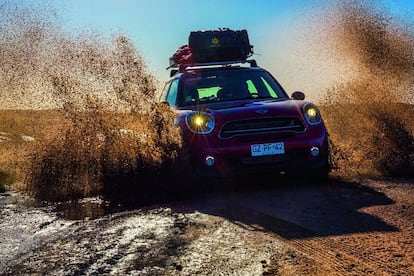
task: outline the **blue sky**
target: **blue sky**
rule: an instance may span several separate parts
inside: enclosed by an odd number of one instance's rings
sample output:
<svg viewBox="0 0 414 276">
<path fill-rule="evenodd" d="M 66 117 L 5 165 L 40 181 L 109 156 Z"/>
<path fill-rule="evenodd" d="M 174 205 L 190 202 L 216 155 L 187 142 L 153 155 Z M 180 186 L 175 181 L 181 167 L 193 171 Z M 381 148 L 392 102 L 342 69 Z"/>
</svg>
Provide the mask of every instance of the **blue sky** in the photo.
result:
<svg viewBox="0 0 414 276">
<path fill-rule="evenodd" d="M 158 75 L 162 75 L 162 71 L 168 64 L 168 59 L 180 45 L 186 44 L 190 30 L 215 29 L 221 27 L 226 27 L 234 29 L 247 29 L 252 43 L 258 47 L 257 42 L 264 33 L 260 30 L 278 21 L 282 22 L 292 20 L 297 16 L 320 5 L 326 1 L 278 1 L 258 0 L 254 1 L 216 0 L 197 1 L 191 0 L 172 1 L 162 0 L 143 1 L 121 0 L 116 1 L 106 0 L 74 0 L 63 2 L 54 2 L 62 8 L 67 27 L 80 29 L 87 28 L 99 29 L 105 32 L 122 31 L 135 42 L 136 47 L 142 51 L 142 55 L 149 61 L 151 67 Z"/>
<path fill-rule="evenodd" d="M 63 19 L 63 27 L 68 30 L 95 30 L 108 35 L 120 32 L 131 38 L 143 57 L 147 62 L 150 71 L 161 81 L 166 80 L 169 74 L 165 69 L 168 65 L 168 59 L 179 46 L 187 43 L 189 32 L 195 30 L 215 29 L 222 27 L 247 30 L 255 53 L 254 57 L 260 65 L 268 69 L 277 76 L 288 91 L 295 90 L 310 90 L 311 95 L 316 90 L 324 89 L 323 85 L 311 85 L 313 77 L 320 74 L 321 69 L 308 67 L 312 62 L 302 63 L 297 56 L 298 49 L 302 46 L 300 38 L 306 30 L 306 20 L 318 15 L 318 11 L 332 4 L 336 0 L 206 0 L 202 1 L 188 0 L 177 0 L 173 1 L 161 0 L 47 0 L 46 3 L 57 9 L 59 14 Z M 412 17 L 414 13 L 414 0 L 379 0 L 375 2 L 383 4 L 395 16 Z M 292 75 L 309 81 L 300 83 L 295 80 Z M 46 1 L 22 0 L 28 3 L 44 3 Z M 312 82 L 320 84 L 320 79 Z"/>
</svg>

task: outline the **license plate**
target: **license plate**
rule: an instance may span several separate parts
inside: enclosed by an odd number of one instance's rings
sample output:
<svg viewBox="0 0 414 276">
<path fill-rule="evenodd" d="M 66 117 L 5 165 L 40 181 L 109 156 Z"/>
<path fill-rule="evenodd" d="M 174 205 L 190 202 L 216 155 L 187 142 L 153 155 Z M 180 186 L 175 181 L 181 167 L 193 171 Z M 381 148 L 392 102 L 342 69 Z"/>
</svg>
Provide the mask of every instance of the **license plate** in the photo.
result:
<svg viewBox="0 0 414 276">
<path fill-rule="evenodd" d="M 285 153 L 284 144 L 283 142 L 279 142 L 277 143 L 273 143 L 255 144 L 251 145 L 251 156 L 259 156 L 272 155 L 283 154 Z"/>
</svg>

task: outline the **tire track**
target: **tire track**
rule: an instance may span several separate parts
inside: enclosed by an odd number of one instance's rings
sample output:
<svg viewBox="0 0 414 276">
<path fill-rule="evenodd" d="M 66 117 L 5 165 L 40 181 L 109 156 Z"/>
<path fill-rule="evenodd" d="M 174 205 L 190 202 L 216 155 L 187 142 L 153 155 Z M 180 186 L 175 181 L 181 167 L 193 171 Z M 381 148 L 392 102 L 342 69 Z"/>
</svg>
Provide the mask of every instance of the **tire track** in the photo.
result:
<svg viewBox="0 0 414 276">
<path fill-rule="evenodd" d="M 233 206 L 233 209 L 238 211 L 238 216 L 234 215 L 229 209 L 224 211 L 227 218 L 233 218 L 240 225 L 240 220 L 244 221 L 246 229 L 257 223 L 262 227 L 254 229 L 259 231 L 263 231 L 275 237 L 292 250 L 300 252 L 317 263 L 328 271 L 330 275 L 404 275 L 403 271 L 394 271 L 387 268 L 390 265 L 386 262 L 365 254 L 357 249 L 326 238 L 317 237 L 317 233 L 292 223 L 244 206 Z M 239 214 L 243 214 L 242 219 Z"/>
</svg>

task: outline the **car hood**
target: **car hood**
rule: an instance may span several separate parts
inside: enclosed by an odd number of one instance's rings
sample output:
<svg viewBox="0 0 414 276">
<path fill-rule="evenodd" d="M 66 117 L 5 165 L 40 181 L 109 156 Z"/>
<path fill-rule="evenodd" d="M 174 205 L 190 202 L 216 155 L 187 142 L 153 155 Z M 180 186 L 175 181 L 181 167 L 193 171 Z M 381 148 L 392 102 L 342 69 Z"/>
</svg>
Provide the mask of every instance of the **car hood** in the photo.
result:
<svg viewBox="0 0 414 276">
<path fill-rule="evenodd" d="M 224 102 L 208 106 L 205 106 L 205 111 L 212 113 L 215 117 L 219 117 L 222 115 L 227 117 L 231 117 L 233 116 L 238 117 L 246 115 L 246 117 L 267 116 L 296 116 L 302 114 L 301 110 L 304 103 L 303 101 L 299 101 L 287 99 L 282 100 L 249 101 Z"/>
<path fill-rule="evenodd" d="M 183 115 L 194 110 L 207 112 L 213 115 L 217 121 L 224 121 L 237 120 L 247 118 L 282 116 L 293 116 L 303 118 L 302 108 L 306 101 L 293 100 L 289 99 L 285 99 L 281 100 L 273 100 L 251 101 L 239 101 L 225 102 L 210 104 L 194 106 L 189 110 L 183 110 L 178 111 Z"/>
</svg>

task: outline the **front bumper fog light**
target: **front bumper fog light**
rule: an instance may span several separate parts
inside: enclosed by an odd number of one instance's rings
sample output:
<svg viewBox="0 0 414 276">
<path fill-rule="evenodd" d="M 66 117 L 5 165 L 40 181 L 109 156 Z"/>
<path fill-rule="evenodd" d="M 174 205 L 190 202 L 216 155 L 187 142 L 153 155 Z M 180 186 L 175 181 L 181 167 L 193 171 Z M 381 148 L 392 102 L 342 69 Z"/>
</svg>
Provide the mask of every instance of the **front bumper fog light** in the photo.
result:
<svg viewBox="0 0 414 276">
<path fill-rule="evenodd" d="M 318 147 L 312 147 L 310 151 L 312 157 L 316 157 L 319 156 L 320 151 Z"/>
<path fill-rule="evenodd" d="M 208 155 L 205 159 L 205 164 L 210 167 L 214 165 L 215 163 L 215 159 L 214 157 L 209 155 L 209 157 Z"/>
</svg>

